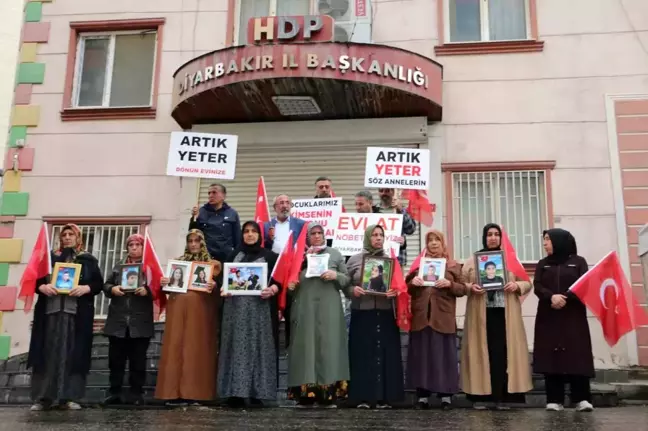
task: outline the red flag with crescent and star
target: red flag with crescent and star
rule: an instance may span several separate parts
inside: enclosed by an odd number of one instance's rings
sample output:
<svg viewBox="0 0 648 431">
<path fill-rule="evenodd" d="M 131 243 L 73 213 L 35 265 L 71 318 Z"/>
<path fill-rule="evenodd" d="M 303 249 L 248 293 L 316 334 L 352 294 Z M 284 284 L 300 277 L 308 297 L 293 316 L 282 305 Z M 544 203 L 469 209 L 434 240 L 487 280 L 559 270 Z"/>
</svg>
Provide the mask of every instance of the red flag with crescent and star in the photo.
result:
<svg viewBox="0 0 648 431">
<path fill-rule="evenodd" d="M 648 316 L 640 305 L 622 268 L 616 251 L 612 251 L 581 277 L 570 287 L 570 291 L 580 299 L 601 322 L 604 336 L 607 342 L 611 347 L 617 344 L 621 337 L 640 326 L 648 325 Z"/>
<path fill-rule="evenodd" d="M 270 222 L 270 214 L 267 199 L 266 189 L 265 186 L 264 179 L 261 175 L 258 182 L 256 203 L 254 220 L 258 224 L 260 228 L 261 238 L 261 244 L 265 244 L 264 237 L 264 228 L 265 222 Z"/>
</svg>

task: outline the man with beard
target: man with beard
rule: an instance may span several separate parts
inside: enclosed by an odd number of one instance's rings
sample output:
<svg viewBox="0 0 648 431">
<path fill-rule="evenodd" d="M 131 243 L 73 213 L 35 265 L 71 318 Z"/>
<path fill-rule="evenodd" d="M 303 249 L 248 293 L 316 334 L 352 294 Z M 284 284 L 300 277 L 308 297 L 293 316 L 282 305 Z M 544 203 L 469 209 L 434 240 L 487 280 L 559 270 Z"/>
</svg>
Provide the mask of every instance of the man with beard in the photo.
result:
<svg viewBox="0 0 648 431">
<path fill-rule="evenodd" d="M 401 266 L 405 266 L 407 262 L 407 245 L 405 237 L 407 235 L 413 235 L 416 230 L 416 223 L 402 206 L 399 199 L 395 198 L 395 190 L 392 188 L 379 188 L 380 204 L 377 208 L 379 213 L 403 214 L 403 219 L 401 236 L 394 240 L 400 244 L 400 249 L 398 259 Z"/>
</svg>

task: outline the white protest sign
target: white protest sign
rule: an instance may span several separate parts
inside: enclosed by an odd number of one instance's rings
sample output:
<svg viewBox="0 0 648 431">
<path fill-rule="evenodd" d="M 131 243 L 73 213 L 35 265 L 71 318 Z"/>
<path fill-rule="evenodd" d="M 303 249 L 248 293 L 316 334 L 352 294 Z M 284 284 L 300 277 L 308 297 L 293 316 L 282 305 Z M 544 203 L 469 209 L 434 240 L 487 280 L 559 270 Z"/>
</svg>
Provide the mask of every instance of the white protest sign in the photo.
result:
<svg viewBox="0 0 648 431">
<path fill-rule="evenodd" d="M 396 188 L 407 189 L 428 190 L 430 163 L 428 149 L 368 147 L 367 151 L 364 186 L 370 188 Z"/>
<path fill-rule="evenodd" d="M 308 223 L 311 222 L 318 222 L 324 228 L 326 238 L 333 238 L 335 225 L 337 224 L 338 218 L 342 212 L 342 198 L 319 198 L 317 199 L 297 199 L 292 201 L 291 216 L 297 218 L 304 220 Z"/>
<path fill-rule="evenodd" d="M 238 136 L 230 135 L 186 132 L 172 132 L 171 136 L 167 167 L 167 175 L 174 176 L 221 179 L 233 180 L 235 175 L 238 141 Z"/>
<path fill-rule="evenodd" d="M 333 240 L 332 247 L 336 248 L 345 256 L 350 256 L 359 253 L 363 250 L 364 233 L 368 226 L 376 224 L 382 226 L 385 232 L 385 243 L 384 248 L 388 251 L 390 248 L 394 250 L 395 255 L 398 256 L 401 245 L 395 242 L 393 238 L 401 236 L 402 232 L 403 214 L 361 213 L 343 213 L 339 216 Z"/>
</svg>

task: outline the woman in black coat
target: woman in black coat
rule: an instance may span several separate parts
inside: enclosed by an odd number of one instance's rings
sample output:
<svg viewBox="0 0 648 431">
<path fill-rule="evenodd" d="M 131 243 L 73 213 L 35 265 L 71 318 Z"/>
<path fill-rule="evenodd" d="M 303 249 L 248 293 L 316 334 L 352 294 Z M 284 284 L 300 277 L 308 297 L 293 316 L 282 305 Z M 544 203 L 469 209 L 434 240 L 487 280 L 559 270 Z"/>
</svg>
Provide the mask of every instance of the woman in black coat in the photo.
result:
<svg viewBox="0 0 648 431">
<path fill-rule="evenodd" d="M 70 410 L 78 410 L 82 408 L 78 403 L 85 394 L 86 378 L 90 368 L 93 334 L 94 308 L 94 296 L 102 292 L 103 278 L 96 258 L 84 250 L 80 229 L 76 225 L 70 224 L 63 226 L 59 237 L 60 246 L 52 255 L 52 263 L 74 263 L 82 266 L 78 285 L 65 295 L 59 295 L 48 277 L 37 280 L 36 287 L 38 298 L 35 308 L 32 334 L 27 366 L 33 369 L 31 385 L 33 403 L 31 410 L 36 411 L 47 409 L 57 403 L 63 408 Z"/>
<path fill-rule="evenodd" d="M 578 411 L 589 411 L 593 409 L 591 402 L 590 378 L 594 377 L 594 367 L 591 340 L 585 305 L 569 290 L 570 286 L 588 271 L 588 265 L 584 258 L 578 255 L 575 239 L 569 232 L 562 229 L 551 229 L 543 233 L 544 247 L 548 256 L 537 263 L 534 279 L 534 292 L 539 299 L 536 317 L 533 359 L 534 372 L 544 374 L 547 397 L 547 410 L 558 411 L 563 409 L 566 383 L 570 385 L 572 402 Z"/>
</svg>

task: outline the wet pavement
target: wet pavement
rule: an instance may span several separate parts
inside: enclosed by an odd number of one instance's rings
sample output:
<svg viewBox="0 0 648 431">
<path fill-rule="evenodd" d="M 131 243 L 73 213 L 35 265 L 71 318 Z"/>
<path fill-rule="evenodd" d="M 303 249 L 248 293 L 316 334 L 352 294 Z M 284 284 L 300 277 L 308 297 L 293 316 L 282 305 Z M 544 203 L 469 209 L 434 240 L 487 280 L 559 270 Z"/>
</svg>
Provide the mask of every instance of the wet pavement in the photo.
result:
<svg viewBox="0 0 648 431">
<path fill-rule="evenodd" d="M 436 410 L 425 411 L 403 410 L 381 411 L 361 411 L 348 409 L 332 410 L 301 410 L 290 408 L 261 409 L 237 411 L 218 409 L 212 411 L 178 410 L 112 410 L 90 409 L 75 412 L 55 411 L 34 413 L 23 407 L 0 408 L 0 431 L 8 430 L 15 431 L 31 430 L 100 431 L 113 429 L 126 431 L 171 430 L 193 431 L 208 429 L 243 430 L 341 430 L 350 431 L 379 430 L 414 430 L 544 431 L 639 431 L 648 430 L 648 407 L 642 406 L 597 409 L 592 413 L 577 413 L 570 409 L 560 413 L 546 412 L 541 409 L 517 409 L 509 411 L 477 411 L 466 409 L 456 409 L 448 412 Z"/>
</svg>

